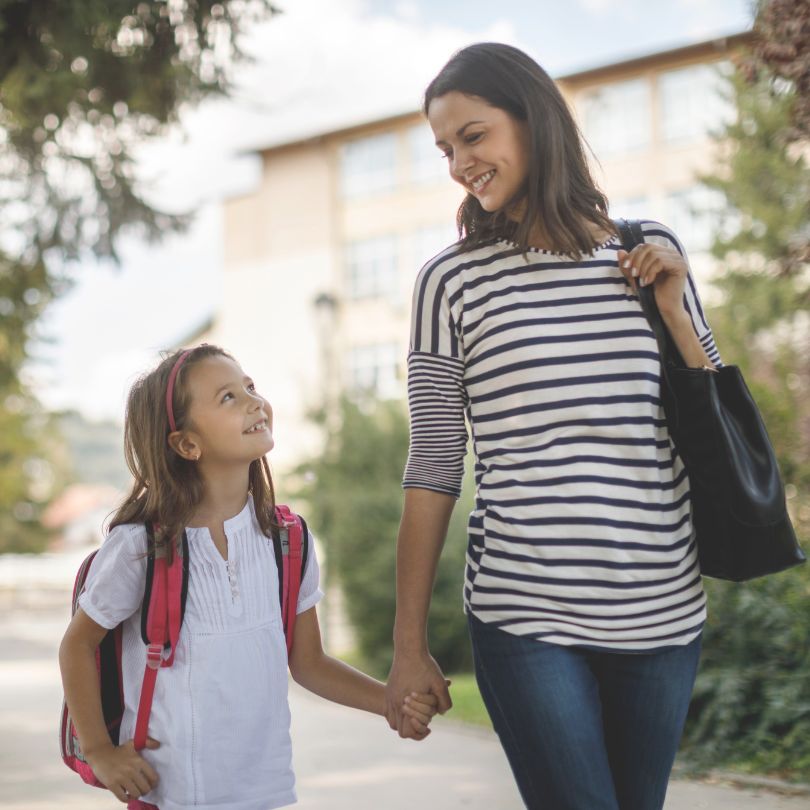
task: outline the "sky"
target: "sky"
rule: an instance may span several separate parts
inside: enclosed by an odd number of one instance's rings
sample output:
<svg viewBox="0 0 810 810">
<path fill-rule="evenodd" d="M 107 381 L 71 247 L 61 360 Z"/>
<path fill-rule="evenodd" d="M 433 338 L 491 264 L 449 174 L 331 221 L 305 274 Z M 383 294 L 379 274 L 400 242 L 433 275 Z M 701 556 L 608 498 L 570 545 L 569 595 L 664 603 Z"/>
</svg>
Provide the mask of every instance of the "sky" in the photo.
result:
<svg viewBox="0 0 810 810">
<path fill-rule="evenodd" d="M 455 50 L 477 40 L 508 42 L 527 51 L 553 76 L 749 29 L 753 17 L 749 0 L 489 0 L 276 0 L 284 13 L 246 31 L 241 44 L 254 60 L 233 67 L 233 97 L 206 102 L 181 114 L 181 123 L 138 153 L 140 186 L 152 204 L 174 211 L 196 211 L 195 223 L 185 234 L 168 236 L 157 245 L 144 245 L 132 237 L 122 239 L 120 267 L 88 260 L 72 266 L 73 288 L 45 312 L 25 378 L 41 402 L 50 409 L 77 409 L 88 418 L 122 421 L 126 392 L 138 374 L 154 365 L 159 350 L 174 348 L 214 314 L 219 297 L 222 256 L 222 199 L 249 192 L 258 181 L 257 148 L 367 120 L 418 108 L 422 90 Z"/>
</svg>

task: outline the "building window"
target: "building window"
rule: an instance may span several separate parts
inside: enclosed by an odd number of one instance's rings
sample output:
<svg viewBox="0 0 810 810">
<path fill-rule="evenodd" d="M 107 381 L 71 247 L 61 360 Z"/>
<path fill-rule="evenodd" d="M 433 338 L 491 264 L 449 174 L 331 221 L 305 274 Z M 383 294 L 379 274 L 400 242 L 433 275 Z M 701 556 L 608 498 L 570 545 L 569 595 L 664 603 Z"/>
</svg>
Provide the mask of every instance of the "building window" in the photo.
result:
<svg viewBox="0 0 810 810">
<path fill-rule="evenodd" d="M 429 127 L 423 124 L 419 124 L 410 128 L 407 133 L 408 148 L 411 182 L 418 185 L 436 183 L 448 179 L 448 165 L 441 152 L 436 146 L 432 132 Z"/>
<path fill-rule="evenodd" d="M 720 226 L 720 215 L 724 206 L 724 196 L 718 192 L 703 186 L 695 186 L 680 191 L 668 194 L 665 200 L 665 216 L 664 221 L 674 232 L 688 253 L 697 253 L 709 251 Z"/>
<path fill-rule="evenodd" d="M 344 197 L 354 197 L 378 194 L 395 189 L 397 177 L 397 138 L 393 132 L 351 141 L 343 145 L 341 156 L 341 188 Z"/>
<path fill-rule="evenodd" d="M 404 395 L 403 386 L 399 378 L 400 346 L 395 343 L 382 343 L 354 347 L 349 351 L 347 361 L 348 390 L 353 396 L 372 397 L 382 399 L 400 398 Z"/>
<path fill-rule="evenodd" d="M 398 258 L 396 238 L 392 236 L 385 236 L 348 243 L 345 250 L 346 284 L 347 296 L 351 299 L 357 299 L 379 297 L 393 297 L 397 287 L 397 268 Z"/>
<path fill-rule="evenodd" d="M 646 79 L 637 79 L 603 86 L 590 92 L 583 98 L 582 107 L 584 135 L 598 158 L 632 152 L 645 147 L 650 143 L 651 122 L 650 115 L 650 88 Z"/>
<path fill-rule="evenodd" d="M 704 137 L 733 120 L 735 106 L 726 95 L 726 78 L 731 67 L 729 62 L 713 65 L 697 65 L 670 71 L 661 74 L 658 80 L 659 86 L 661 129 L 663 139 L 668 142 L 690 141 Z"/>
</svg>

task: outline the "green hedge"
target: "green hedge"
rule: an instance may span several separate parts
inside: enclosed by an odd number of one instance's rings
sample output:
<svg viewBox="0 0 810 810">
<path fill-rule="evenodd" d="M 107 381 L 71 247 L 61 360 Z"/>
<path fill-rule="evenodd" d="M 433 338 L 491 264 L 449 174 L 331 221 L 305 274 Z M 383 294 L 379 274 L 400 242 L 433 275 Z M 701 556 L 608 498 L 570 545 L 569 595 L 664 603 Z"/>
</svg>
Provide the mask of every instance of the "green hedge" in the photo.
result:
<svg viewBox="0 0 810 810">
<path fill-rule="evenodd" d="M 776 773 L 810 782 L 810 567 L 805 566 L 745 584 L 706 581 L 709 600 L 709 620 L 705 629 L 702 660 L 685 732 L 684 751 L 693 764 L 703 767 L 735 766 L 747 770 Z"/>
</svg>

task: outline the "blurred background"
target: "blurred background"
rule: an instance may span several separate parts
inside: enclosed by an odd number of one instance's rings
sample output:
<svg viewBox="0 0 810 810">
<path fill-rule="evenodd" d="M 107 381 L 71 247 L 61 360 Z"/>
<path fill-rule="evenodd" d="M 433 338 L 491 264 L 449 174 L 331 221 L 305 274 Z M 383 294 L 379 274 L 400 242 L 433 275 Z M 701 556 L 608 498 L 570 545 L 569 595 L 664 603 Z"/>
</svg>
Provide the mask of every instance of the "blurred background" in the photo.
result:
<svg viewBox="0 0 810 810">
<path fill-rule="evenodd" d="M 274 406 L 276 446 L 271 456 L 279 497 L 305 514 L 321 542 L 327 592 L 322 618 L 328 647 L 384 676 L 390 663 L 395 539 L 408 437 L 405 370 L 412 284 L 422 263 L 456 238 L 455 211 L 461 199 L 420 112 L 421 90 L 456 49 L 477 40 L 498 40 L 526 49 L 555 77 L 595 155 L 594 170 L 616 216 L 659 219 L 674 229 L 686 246 L 724 362 L 740 364 L 766 419 L 785 476 L 789 507 L 806 549 L 810 529 L 810 286 L 810 0 L 573 0 L 569 3 L 461 0 L 169 0 L 142 2 L 0 0 L 0 605 L 18 630 L 46 613 L 53 628 L 67 623 L 70 586 L 80 559 L 103 539 L 104 523 L 127 487 L 121 432 L 126 392 L 136 376 L 159 361 L 161 351 L 210 341 L 232 352 Z M 742 586 L 710 582 L 710 614 L 703 661 L 684 743 L 683 762 L 695 770 L 717 767 L 810 783 L 810 566 Z M 432 650 L 456 684 L 461 719 L 487 724 L 472 679 L 461 601 L 466 512 L 471 498 L 469 474 L 443 556 L 431 618 Z"/>
</svg>

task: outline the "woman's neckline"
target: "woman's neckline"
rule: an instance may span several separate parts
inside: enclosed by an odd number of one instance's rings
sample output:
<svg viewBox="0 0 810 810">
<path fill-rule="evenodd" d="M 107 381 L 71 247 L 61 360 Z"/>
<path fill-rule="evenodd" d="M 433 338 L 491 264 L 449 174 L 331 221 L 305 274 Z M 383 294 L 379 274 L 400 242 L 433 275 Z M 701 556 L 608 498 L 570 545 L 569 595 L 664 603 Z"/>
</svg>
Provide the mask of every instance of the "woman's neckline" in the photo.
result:
<svg viewBox="0 0 810 810">
<path fill-rule="evenodd" d="M 566 254 L 558 251 L 554 251 L 529 245 L 526 249 L 527 252 L 545 255 L 571 258 Z M 602 250 L 614 243 L 617 237 L 615 234 L 609 234 L 607 239 L 596 245 L 592 248 L 592 253 Z M 496 239 L 496 244 L 502 244 L 521 251 L 521 246 L 514 241 L 504 237 Z"/>
</svg>

